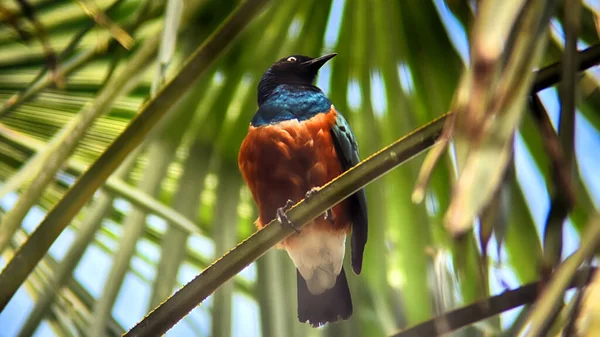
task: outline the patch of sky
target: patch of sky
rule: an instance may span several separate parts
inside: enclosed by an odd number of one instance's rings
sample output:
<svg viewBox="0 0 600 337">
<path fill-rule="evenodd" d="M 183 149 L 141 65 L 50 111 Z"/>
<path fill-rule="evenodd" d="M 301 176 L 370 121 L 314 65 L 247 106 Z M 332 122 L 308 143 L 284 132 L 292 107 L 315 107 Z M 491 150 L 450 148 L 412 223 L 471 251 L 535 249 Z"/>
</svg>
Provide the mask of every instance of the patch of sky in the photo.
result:
<svg viewBox="0 0 600 337">
<path fill-rule="evenodd" d="M 469 64 L 469 48 L 468 37 L 462 24 L 454 15 L 447 6 L 444 0 L 433 0 L 436 9 L 452 43 L 465 65 Z"/>
<path fill-rule="evenodd" d="M 515 143 L 515 162 L 517 179 L 524 195 L 535 223 L 537 232 L 539 237 L 543 237 L 544 228 L 547 216 L 550 206 L 550 202 L 546 182 L 537 167 L 531 154 L 527 148 L 521 135 L 518 133 Z M 574 229 L 571 221 L 567 219 L 563 231 L 563 258 L 565 258 L 576 250 L 579 244 L 579 236 Z"/>
<path fill-rule="evenodd" d="M 412 73 L 409 66 L 405 63 L 404 62 L 400 62 L 397 67 L 399 76 L 400 78 L 400 82 L 402 89 L 406 95 L 410 95 L 413 92 L 414 88 L 414 83 L 412 75 Z"/>
<path fill-rule="evenodd" d="M 144 282 L 150 281 L 151 282 L 155 280 L 157 270 L 155 269 L 155 265 L 150 264 L 139 256 L 133 256 L 130 262 L 131 266 L 131 269 L 135 270 L 142 277 Z"/>
<path fill-rule="evenodd" d="M 210 336 L 212 327 L 212 318 L 209 309 L 211 298 L 212 297 L 208 297 L 206 301 L 201 305 L 192 310 L 188 316 L 191 318 L 188 321 L 190 325 L 194 327 L 196 331 L 201 331 L 200 336 Z"/>
<path fill-rule="evenodd" d="M 600 157 L 594 154 L 600 147 L 600 140 L 599 133 L 583 115 L 578 113 L 576 119 L 575 149 L 580 173 L 587 190 L 590 194 L 596 208 L 600 208 L 600 176 L 598 173 L 598 167 L 600 167 Z"/>
<path fill-rule="evenodd" d="M 501 325 L 504 330 L 508 329 L 513 326 L 514 323 L 516 319 L 517 319 L 523 308 L 523 306 L 520 306 L 504 312 L 500 315 L 501 323 Z"/>
<path fill-rule="evenodd" d="M 488 256 L 494 262 L 490 264 L 488 272 L 490 282 L 490 286 L 493 294 L 497 294 L 503 292 L 506 287 L 513 288 L 518 287 L 520 283 L 517 276 L 507 263 L 508 259 L 507 252 L 503 249 L 498 250 L 498 242 L 495 233 L 492 233 L 492 236 L 488 243 L 487 250 Z M 480 245 L 478 244 L 479 251 L 481 251 Z M 512 318 L 506 321 L 512 322 Z M 508 316 L 512 316 L 509 313 Z"/>
<path fill-rule="evenodd" d="M 154 263 L 158 263 L 161 255 L 160 249 L 157 245 L 146 239 L 143 238 L 137 241 L 136 247 L 137 251 L 142 255 L 146 257 Z"/>
<path fill-rule="evenodd" d="M 198 324 L 194 318 L 193 319 L 190 313 L 187 317 L 180 321 L 169 330 L 164 336 L 170 337 L 193 336 L 209 336 L 211 332 L 210 329 L 210 320 L 205 324 Z M 198 310 L 198 308 L 191 312 L 193 313 Z"/>
<path fill-rule="evenodd" d="M 385 113 L 387 109 L 387 99 L 385 89 L 385 84 L 382 76 L 379 70 L 371 70 L 370 76 L 371 88 L 371 99 L 373 107 L 374 112 L 377 117 L 382 117 Z"/>
<path fill-rule="evenodd" d="M 567 219 L 563 228 L 563 241 L 562 258 L 565 259 L 571 255 L 579 248 L 580 244 L 580 236 L 570 219 Z"/>
<path fill-rule="evenodd" d="M 232 329 L 232 336 L 256 337 L 260 336 L 260 312 L 256 301 L 243 294 L 235 291 L 233 295 L 232 317 L 235 317 L 234 323 Z"/>
<path fill-rule="evenodd" d="M 297 17 L 295 17 L 292 21 L 288 29 L 287 36 L 287 41 L 291 41 L 296 39 L 299 35 L 300 32 L 303 25 L 303 23 L 301 19 Z"/>
<path fill-rule="evenodd" d="M 40 325 L 35 332 L 33 336 L 36 337 L 55 336 L 54 331 L 50 325 L 50 324 L 45 320 L 40 323 Z"/>
<path fill-rule="evenodd" d="M 434 193 L 430 192 L 426 194 L 425 203 L 425 205 L 429 215 L 432 216 L 437 216 L 439 212 L 440 212 L 438 199 Z"/>
<path fill-rule="evenodd" d="M 338 41 L 341 28 L 342 21 L 342 17 L 344 10 L 345 4 L 345 0 L 333 0 L 324 36 L 324 47 L 325 51 L 333 51 L 336 46 Z"/>
<path fill-rule="evenodd" d="M 193 265 L 187 262 L 183 262 L 185 263 L 182 263 L 178 271 L 177 279 L 180 284 L 186 284 L 192 280 L 199 274 L 200 270 L 200 269 Z"/>
<path fill-rule="evenodd" d="M 28 234 L 34 231 L 45 216 L 45 211 L 38 206 L 34 205 L 29 211 L 23 220 L 21 226 Z"/>
<path fill-rule="evenodd" d="M 565 39 L 565 34 L 561 24 L 559 20 L 555 18 L 551 18 L 550 20 L 551 32 L 556 38 L 556 42 L 558 42 L 562 49 L 563 47 L 564 49 Z M 578 49 L 584 49 L 588 46 L 583 41 L 579 40 L 577 46 Z"/>
<path fill-rule="evenodd" d="M 256 263 L 252 263 L 243 269 L 238 275 L 239 275 L 244 279 L 250 282 L 256 282 L 257 276 L 257 274 Z"/>
<path fill-rule="evenodd" d="M 458 168 L 457 157 L 456 148 L 454 142 L 451 142 L 448 148 L 448 149 L 450 153 L 450 157 L 453 170 L 452 174 L 455 179 L 458 177 Z"/>
<path fill-rule="evenodd" d="M 124 214 L 125 214 L 131 211 L 131 204 L 127 201 L 124 199 L 120 198 L 116 198 L 113 203 L 113 207 L 120 212 Z"/>
<path fill-rule="evenodd" d="M 327 95 L 329 94 L 331 77 L 332 66 L 331 61 L 332 63 L 335 59 L 326 63 L 319 71 L 319 73 L 316 81 L 316 85 Z"/>
<path fill-rule="evenodd" d="M 551 87 L 538 92 L 539 97 L 546 109 L 555 130 L 557 129 L 560 112 L 559 108 L 560 104 L 557 94 L 558 94 L 557 90 L 553 87 Z"/>
<path fill-rule="evenodd" d="M 110 232 L 105 228 L 95 233 L 95 239 L 99 245 L 100 248 L 109 250 L 111 252 L 115 252 L 118 248 L 118 241 L 114 238 L 112 233 L 108 233 Z M 112 221 L 108 220 L 104 220 L 103 223 L 109 223 Z"/>
<path fill-rule="evenodd" d="M 200 330 L 202 336 L 210 335 L 211 327 L 211 317 L 208 308 L 210 308 L 212 300 L 210 295 L 202 304 L 191 311 L 189 315 L 166 334 L 168 336 L 188 336 L 185 334 L 180 334 L 184 331 L 195 331 Z M 177 282 L 181 285 L 186 284 L 195 278 L 199 274 L 201 270 L 195 266 L 187 262 L 183 262 L 178 271 Z M 180 288 L 180 286 L 176 286 L 176 288 Z"/>
<path fill-rule="evenodd" d="M 207 259 L 211 259 L 215 257 L 215 249 L 214 244 L 212 240 L 203 236 L 193 234 L 189 236 L 187 244 L 188 248 L 189 249 L 200 254 Z"/>
<path fill-rule="evenodd" d="M 217 70 L 213 76 L 212 80 L 212 84 L 218 86 L 222 85 L 224 81 L 225 77 L 224 72 L 223 74 L 222 70 Z"/>
<path fill-rule="evenodd" d="M 120 237 L 123 233 L 123 226 L 119 224 L 118 224 L 111 219 L 107 218 L 105 218 L 102 222 L 102 226 L 104 227 L 106 231 L 116 236 Z"/>
<path fill-rule="evenodd" d="M 151 290 L 150 285 L 143 281 L 132 273 L 127 271 L 113 308 L 112 310 L 112 314 L 116 321 L 125 328 L 132 327 L 138 322 L 147 314 Z"/>
<path fill-rule="evenodd" d="M 362 106 L 361 88 L 360 87 L 357 80 L 353 79 L 351 79 L 348 84 L 347 99 L 347 103 L 350 109 L 356 111 Z"/>
<path fill-rule="evenodd" d="M 0 200 L 0 207 L 5 210 L 8 210 L 12 208 L 16 203 L 18 199 L 18 194 L 13 192 L 9 193 L 8 193 L 1 199 Z"/>
<path fill-rule="evenodd" d="M 71 247 L 74 240 L 76 232 L 70 227 L 67 227 L 58 237 L 54 243 L 51 246 L 49 251 L 51 256 L 57 261 L 61 261 Z"/>
<path fill-rule="evenodd" d="M 598 132 L 584 115 L 577 111 L 575 123 L 576 124 L 575 141 L 575 151 L 578 165 L 581 176 L 586 185 L 589 192 L 596 207 L 600 207 L 600 179 L 598 179 L 597 168 L 600 167 L 600 157 L 594 155 L 594 151 L 600 148 L 600 137 L 598 137 Z M 558 129 L 560 113 L 560 103 L 558 95 L 558 91 L 554 88 L 548 88 L 538 93 L 540 99 L 544 105 L 549 115 L 555 130 Z"/>
<path fill-rule="evenodd" d="M 545 221 L 550 204 L 547 187 L 543 177 L 537 168 L 535 163 L 522 137 L 519 132 L 515 139 L 515 159 L 516 175 L 522 191 L 527 201 L 527 205 L 531 213 L 539 236 L 543 232 L 541 229 Z"/>
<path fill-rule="evenodd" d="M 159 233 L 164 234 L 166 231 L 168 225 L 166 221 L 163 219 L 155 215 L 151 214 L 148 214 L 146 218 L 147 225 L 154 230 L 155 230 Z"/>
<path fill-rule="evenodd" d="M 95 244 L 91 244 L 85 251 L 80 262 L 75 269 L 74 274 L 74 278 L 96 299 L 100 298 L 107 276 L 112 264 L 112 256 L 109 255 Z"/>
<path fill-rule="evenodd" d="M 76 177 L 63 171 L 58 171 L 56 176 L 58 180 L 63 182 L 70 186 L 75 183 Z"/>
<path fill-rule="evenodd" d="M 508 259 L 505 249 L 498 250 L 498 242 L 494 233 L 488 243 L 487 250 L 489 258 L 493 261 L 490 265 L 488 271 L 488 277 L 492 294 L 500 294 L 509 288 L 514 289 L 520 286 L 520 282 L 516 274 L 507 263 Z M 503 329 L 509 328 L 517 317 L 520 312 L 520 309 L 514 309 L 502 313 L 500 316 Z M 480 248 L 479 243 L 478 246 Z"/>
<path fill-rule="evenodd" d="M 34 304 L 29 295 L 25 287 L 21 286 L 17 291 L 4 309 L 0 313 L 0 336 L 7 337 L 16 336 L 33 308 Z M 53 336 L 53 334 L 49 334 L 45 336 Z"/>
<path fill-rule="evenodd" d="M 594 11 L 599 12 L 600 10 L 600 1 L 598 0 L 583 0 L 583 3 L 587 6 L 594 10 Z"/>
</svg>

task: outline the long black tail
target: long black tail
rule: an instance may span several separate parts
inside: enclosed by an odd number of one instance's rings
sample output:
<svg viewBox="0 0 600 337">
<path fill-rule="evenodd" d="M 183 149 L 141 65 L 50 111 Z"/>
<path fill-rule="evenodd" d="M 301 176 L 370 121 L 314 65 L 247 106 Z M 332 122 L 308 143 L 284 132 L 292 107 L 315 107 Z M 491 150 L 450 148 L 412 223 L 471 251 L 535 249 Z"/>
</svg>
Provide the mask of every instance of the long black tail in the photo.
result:
<svg viewBox="0 0 600 337">
<path fill-rule="evenodd" d="M 347 319 L 352 315 L 353 309 L 350 291 L 348 285 L 343 267 L 338 276 L 334 287 L 318 295 L 314 295 L 309 292 L 306 282 L 297 270 L 297 277 L 298 317 L 300 322 L 307 322 L 315 327 L 322 325 L 329 322 L 334 322 Z"/>
</svg>

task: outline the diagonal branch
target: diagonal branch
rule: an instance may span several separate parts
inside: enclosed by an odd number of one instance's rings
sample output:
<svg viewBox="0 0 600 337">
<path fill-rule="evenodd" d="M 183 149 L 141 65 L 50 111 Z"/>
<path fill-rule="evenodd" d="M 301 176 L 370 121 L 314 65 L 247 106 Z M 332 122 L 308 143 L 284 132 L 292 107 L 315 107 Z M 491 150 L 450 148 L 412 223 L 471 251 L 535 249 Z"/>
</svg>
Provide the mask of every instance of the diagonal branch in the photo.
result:
<svg viewBox="0 0 600 337">
<path fill-rule="evenodd" d="M 277 220 L 273 220 L 266 226 L 235 247 L 218 260 L 152 312 L 125 335 L 125 337 L 162 335 L 170 328 L 224 283 L 266 252 L 278 242 L 295 233 L 294 229 L 289 226 L 281 226 Z M 312 196 L 309 202 L 301 201 L 287 212 L 288 219 L 296 226 L 300 228 L 333 206 L 397 166 L 432 146 L 439 135 L 446 116 L 443 116 L 418 129 L 381 150 L 327 184 Z"/>
<path fill-rule="evenodd" d="M 112 21 L 107 15 L 92 2 L 87 0 L 77 0 L 77 2 L 84 12 L 89 16 L 99 25 L 105 27 L 109 31 L 113 38 L 121 44 L 125 49 L 130 50 L 134 46 L 135 42 L 134 38 L 117 24 Z"/>
<path fill-rule="evenodd" d="M 538 70 L 537 73 L 536 78 L 532 88 L 532 92 L 537 92 L 554 85 L 561 80 L 561 75 L 563 64 L 562 60 Z M 600 62 L 600 44 L 596 44 L 576 53 L 577 54 L 578 61 L 576 71 L 582 71 L 594 66 Z"/>
<path fill-rule="evenodd" d="M 542 281 L 531 283 L 514 290 L 507 291 L 502 294 L 485 299 L 464 307 L 454 310 L 412 327 L 391 336 L 392 337 L 440 336 L 451 332 L 479 321 L 525 304 L 532 303 L 540 293 Z M 569 287 L 574 287 L 582 282 L 586 281 L 590 269 L 584 268 L 578 272 Z"/>
</svg>

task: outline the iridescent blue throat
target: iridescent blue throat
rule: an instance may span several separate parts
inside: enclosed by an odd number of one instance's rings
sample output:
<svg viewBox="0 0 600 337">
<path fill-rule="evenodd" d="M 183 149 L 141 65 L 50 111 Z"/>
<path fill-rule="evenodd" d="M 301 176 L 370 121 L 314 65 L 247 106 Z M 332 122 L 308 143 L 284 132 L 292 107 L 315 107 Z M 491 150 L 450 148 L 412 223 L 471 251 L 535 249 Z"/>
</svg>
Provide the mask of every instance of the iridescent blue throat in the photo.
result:
<svg viewBox="0 0 600 337">
<path fill-rule="evenodd" d="M 251 125 L 255 127 L 271 124 L 293 119 L 297 119 L 300 121 L 307 120 L 320 113 L 328 112 L 332 104 L 322 91 L 316 87 L 312 86 L 310 88 L 304 87 L 297 87 L 289 85 L 279 85 L 274 89 L 272 93 L 261 105 L 251 121 Z"/>
</svg>

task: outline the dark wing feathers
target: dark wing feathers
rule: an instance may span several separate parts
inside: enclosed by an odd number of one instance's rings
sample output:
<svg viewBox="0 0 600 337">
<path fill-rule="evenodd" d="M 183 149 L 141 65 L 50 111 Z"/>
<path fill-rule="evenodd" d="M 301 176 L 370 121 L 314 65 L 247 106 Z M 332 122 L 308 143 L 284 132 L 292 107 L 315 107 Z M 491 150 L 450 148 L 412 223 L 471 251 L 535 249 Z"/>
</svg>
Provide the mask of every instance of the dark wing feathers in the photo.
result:
<svg viewBox="0 0 600 337">
<path fill-rule="evenodd" d="M 356 274 L 360 274 L 362 268 L 363 254 L 368 234 L 368 222 L 366 198 L 364 188 L 357 192 L 348 198 L 351 207 L 352 229 L 351 239 L 352 259 L 352 266 L 353 270 Z M 337 155 L 342 165 L 343 171 L 347 170 L 360 162 L 356 140 L 354 135 L 349 125 L 343 116 L 338 111 L 336 124 L 332 127 L 331 132 Z"/>
</svg>

